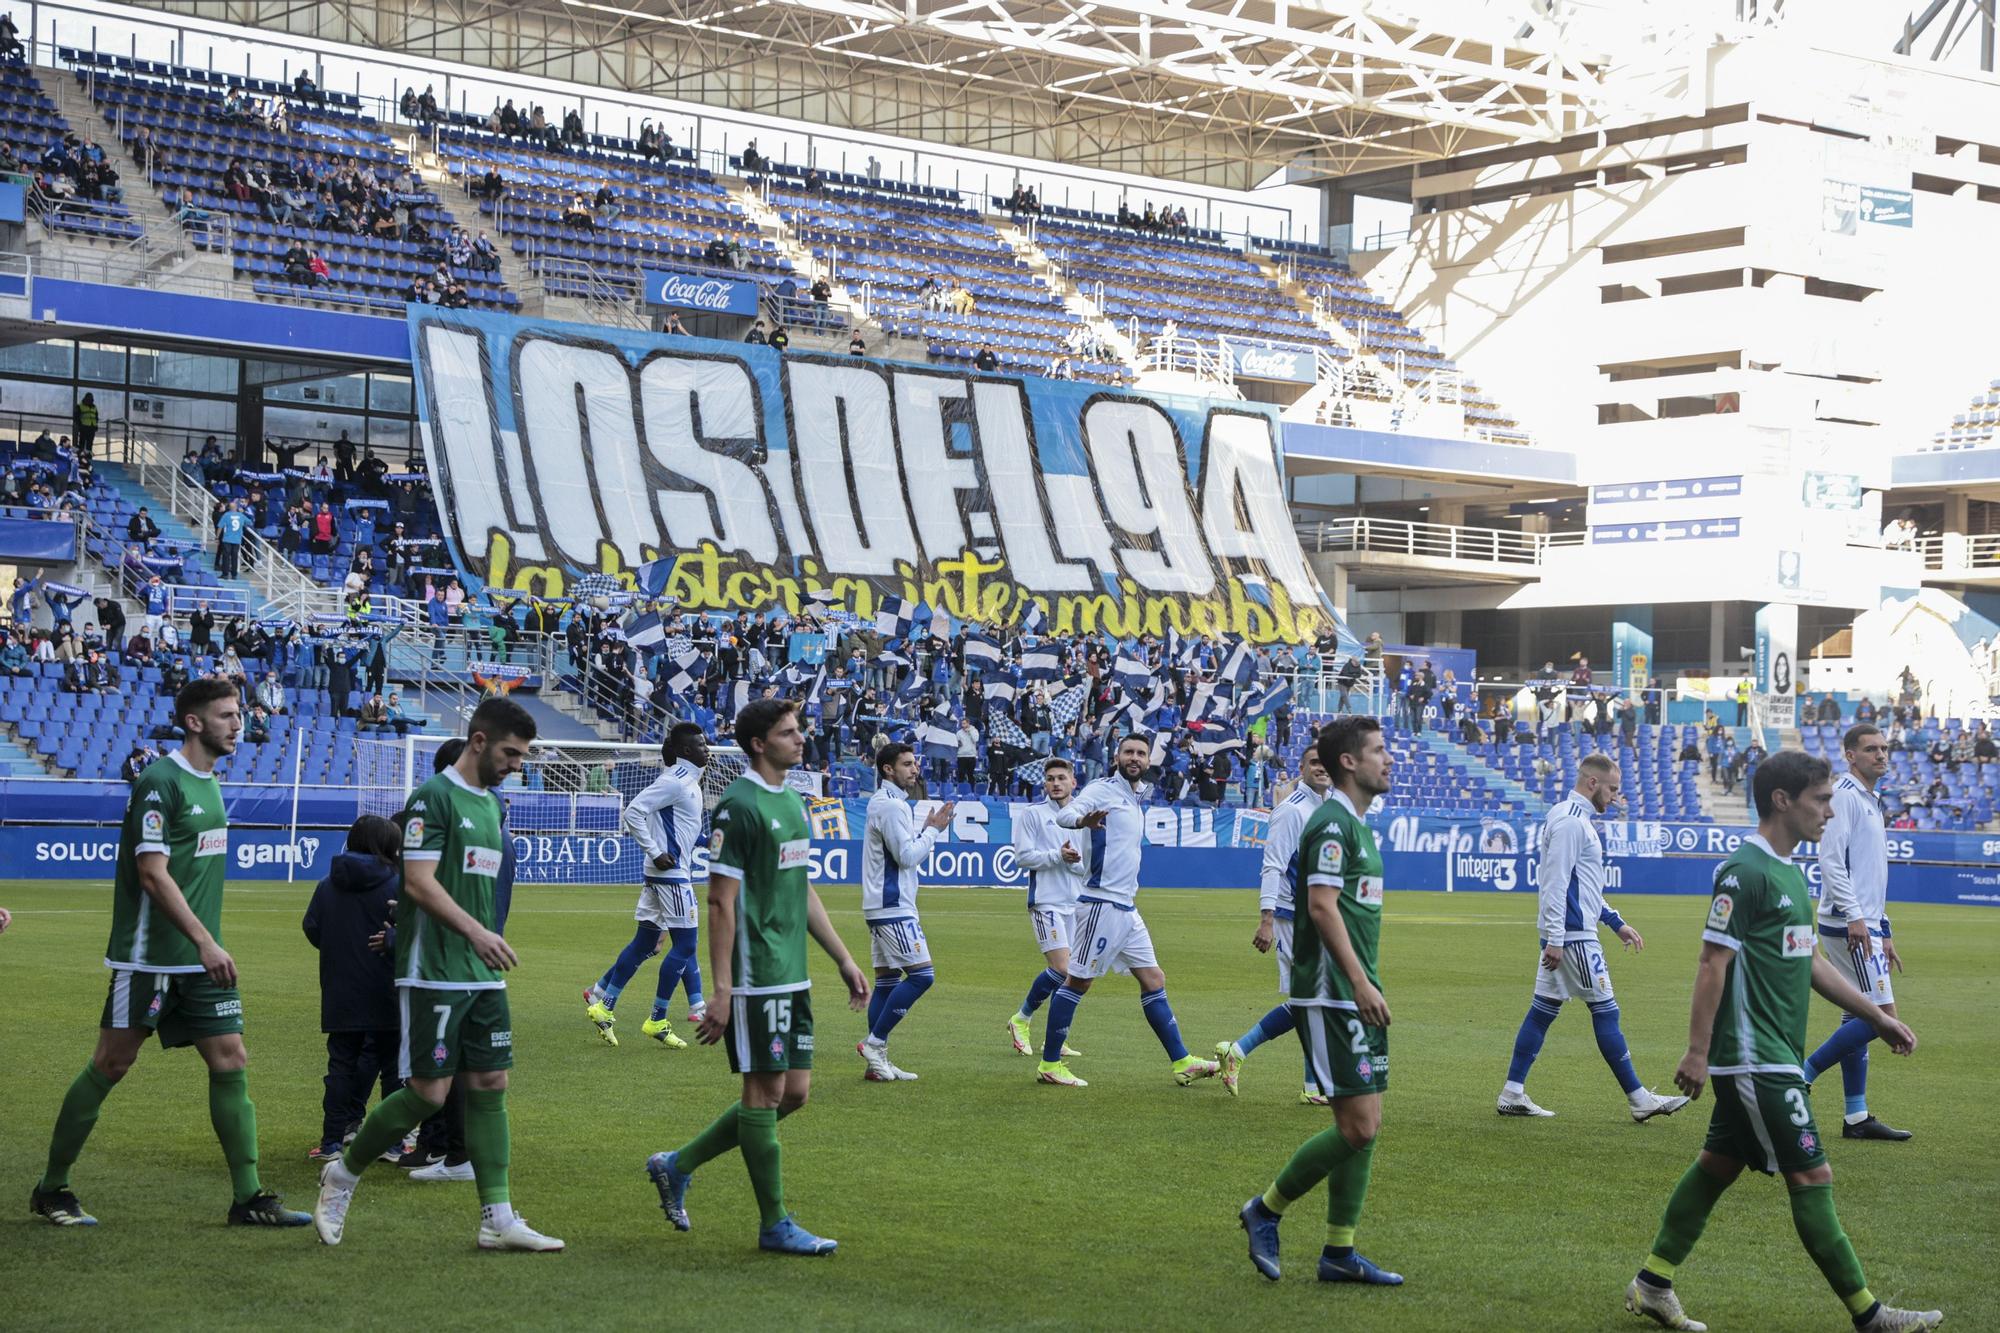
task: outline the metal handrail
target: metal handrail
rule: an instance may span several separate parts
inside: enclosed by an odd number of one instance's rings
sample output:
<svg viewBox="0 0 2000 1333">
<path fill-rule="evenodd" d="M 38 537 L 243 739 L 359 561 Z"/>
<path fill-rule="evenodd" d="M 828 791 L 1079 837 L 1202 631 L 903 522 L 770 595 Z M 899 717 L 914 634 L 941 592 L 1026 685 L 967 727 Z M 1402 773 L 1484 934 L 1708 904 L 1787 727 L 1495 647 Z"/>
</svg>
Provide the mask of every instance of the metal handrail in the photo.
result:
<svg viewBox="0 0 2000 1333">
<path fill-rule="evenodd" d="M 1983 569 L 2000 570 L 2000 534 L 1941 533 L 1919 536 L 1909 544 L 1895 549 L 1913 549 L 1921 556 L 1925 571 L 1939 571 L 1947 569 Z"/>
<path fill-rule="evenodd" d="M 1299 527 L 1300 540 L 1310 549 L 1322 552 L 1352 551 L 1507 564 L 1541 564 L 1551 548 L 1583 546 L 1587 535 L 1581 532 L 1536 533 L 1380 518 L 1349 517 Z"/>
</svg>

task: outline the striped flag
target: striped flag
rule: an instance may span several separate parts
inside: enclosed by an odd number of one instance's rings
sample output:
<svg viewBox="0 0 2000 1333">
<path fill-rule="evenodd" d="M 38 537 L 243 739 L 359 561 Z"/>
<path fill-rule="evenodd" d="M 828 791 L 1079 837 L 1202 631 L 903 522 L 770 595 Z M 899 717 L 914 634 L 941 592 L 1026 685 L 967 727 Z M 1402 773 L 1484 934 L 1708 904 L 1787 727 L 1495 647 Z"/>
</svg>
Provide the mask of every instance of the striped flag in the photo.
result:
<svg viewBox="0 0 2000 1333">
<path fill-rule="evenodd" d="M 998 667 L 1005 658 L 1000 645 L 993 637 L 975 629 L 969 629 L 964 642 L 964 658 L 968 667 L 977 664 L 984 668 Z"/>
<path fill-rule="evenodd" d="M 1267 682 L 1264 688 L 1253 694 L 1243 707 L 1243 717 L 1246 722 L 1265 716 L 1290 703 L 1293 697 L 1293 685 L 1289 679 L 1279 677 Z"/>
<path fill-rule="evenodd" d="M 636 567 L 633 572 L 638 589 L 648 597 L 657 598 L 664 596 L 677 562 L 678 556 L 665 556 L 645 562 Z"/>
<path fill-rule="evenodd" d="M 958 753 L 957 728 L 951 725 L 949 714 L 935 711 L 920 722 L 917 729 L 919 749 L 925 759 L 955 760 Z"/>
<path fill-rule="evenodd" d="M 1218 680 L 1225 680 L 1237 685 L 1247 684 L 1253 677 L 1256 667 L 1255 652 L 1247 642 L 1239 640 L 1234 644 L 1217 673 Z"/>
<path fill-rule="evenodd" d="M 1112 675 L 1117 684 L 1129 692 L 1136 693 L 1148 690 L 1153 682 L 1153 672 L 1142 660 L 1121 653 L 1115 658 L 1112 669 Z"/>
<path fill-rule="evenodd" d="M 1055 645 L 1044 645 L 1033 648 L 1024 648 L 1021 654 L 1020 667 L 1023 679 L 1029 681 L 1057 680 L 1061 674 L 1061 652 Z"/>
<path fill-rule="evenodd" d="M 1019 624 L 1021 631 L 1026 634 L 1037 635 L 1042 633 L 1047 622 L 1047 615 L 1038 603 L 1030 603 L 1026 611 L 1021 618 Z"/>
<path fill-rule="evenodd" d="M 636 649 L 651 650 L 659 647 L 665 643 L 667 636 L 665 626 L 659 613 L 650 612 L 635 617 L 624 626 L 624 633 L 628 642 Z"/>
<path fill-rule="evenodd" d="M 1193 724 L 1190 729 L 1192 738 L 1191 748 L 1198 755 L 1208 756 L 1226 750 L 1243 748 L 1244 742 L 1233 726 L 1217 719 Z"/>
</svg>

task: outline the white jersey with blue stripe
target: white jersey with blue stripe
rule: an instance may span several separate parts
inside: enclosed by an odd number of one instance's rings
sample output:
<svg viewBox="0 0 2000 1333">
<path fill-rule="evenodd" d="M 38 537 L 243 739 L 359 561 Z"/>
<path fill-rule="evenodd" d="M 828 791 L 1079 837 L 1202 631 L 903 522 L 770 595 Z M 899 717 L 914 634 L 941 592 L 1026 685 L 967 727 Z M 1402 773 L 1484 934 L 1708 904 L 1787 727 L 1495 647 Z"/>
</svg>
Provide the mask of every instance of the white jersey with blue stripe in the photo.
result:
<svg viewBox="0 0 2000 1333">
<path fill-rule="evenodd" d="M 703 815 L 702 783 L 703 769 L 682 758 L 625 805 L 620 825 L 642 848 L 644 878 L 649 882 L 683 884 L 691 882 L 693 851 L 700 844 Z M 671 868 L 662 870 L 655 867 L 655 859 L 664 856 L 672 860 Z"/>
<path fill-rule="evenodd" d="M 869 800 L 864 833 L 862 914 L 865 921 L 872 923 L 916 918 L 920 868 L 940 837 L 938 829 L 918 829 L 908 793 L 885 778 Z"/>
<path fill-rule="evenodd" d="M 1888 865 L 1886 826 L 1880 798 L 1850 772 L 1842 774 L 1833 786 L 1833 814 L 1819 842 L 1818 861 L 1821 873 L 1821 893 L 1818 914 L 1820 926 L 1844 932 L 1847 922 L 1859 917 L 1876 929 L 1885 930 Z"/>
<path fill-rule="evenodd" d="M 1074 904 L 1088 872 L 1087 857 L 1070 863 L 1061 856 L 1064 846 L 1074 846 L 1081 854 L 1083 838 L 1056 825 L 1055 818 L 1061 807 L 1047 799 L 1017 808 L 1012 820 L 1012 845 L 1017 866 L 1029 873 L 1028 907 L 1066 907 Z"/>
<path fill-rule="evenodd" d="M 1129 908 L 1135 905 L 1144 836 L 1144 818 L 1139 793 L 1123 778 L 1114 774 L 1091 782 L 1055 815 L 1055 824 L 1064 829 L 1081 829 L 1084 820 L 1101 811 L 1106 817 L 1102 827 L 1088 829 L 1088 846 L 1084 849 L 1085 881 L 1078 894 L 1081 901 L 1102 901 Z"/>
<path fill-rule="evenodd" d="M 1309 818 L 1325 798 L 1303 782 L 1272 812 L 1267 828 L 1260 882 L 1260 911 L 1272 911 L 1278 920 L 1291 920 L 1294 916 L 1297 881 L 1297 854 L 1303 830 Z"/>
<path fill-rule="evenodd" d="M 1588 800 L 1574 793 L 1554 806 L 1545 819 L 1538 864 L 1539 928 L 1542 945 L 1597 939 L 1599 923 L 1619 926 L 1623 923 L 1604 901 L 1605 861 L 1601 838 L 1592 823 L 1596 811 Z"/>
</svg>

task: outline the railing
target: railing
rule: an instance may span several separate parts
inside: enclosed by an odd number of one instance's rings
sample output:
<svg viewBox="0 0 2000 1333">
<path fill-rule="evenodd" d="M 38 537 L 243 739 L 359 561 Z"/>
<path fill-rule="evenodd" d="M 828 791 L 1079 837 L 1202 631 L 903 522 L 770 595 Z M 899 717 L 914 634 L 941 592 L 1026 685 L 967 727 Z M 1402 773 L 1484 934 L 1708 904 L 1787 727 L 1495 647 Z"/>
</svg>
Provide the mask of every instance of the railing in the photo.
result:
<svg viewBox="0 0 2000 1333">
<path fill-rule="evenodd" d="M 1230 358 L 1220 344 L 1212 346 L 1184 336 L 1160 334 L 1146 341 L 1140 356 L 1141 371 L 1188 373 L 1215 384 L 1234 388 L 1235 374 Z M 1135 323 L 1129 335 L 1137 348 L 1141 341 Z"/>
<path fill-rule="evenodd" d="M 1921 536 L 1899 549 L 1913 549 L 1921 556 L 1925 571 L 1964 570 L 1978 570 L 2000 573 L 2000 534 L 1981 534 L 1944 533 Z"/>
<path fill-rule="evenodd" d="M 1355 551 L 1490 563 L 1540 565 L 1551 548 L 1584 545 L 1584 532 L 1536 533 L 1355 516 L 1299 527 L 1299 537 L 1308 550 L 1323 552 Z"/>
</svg>

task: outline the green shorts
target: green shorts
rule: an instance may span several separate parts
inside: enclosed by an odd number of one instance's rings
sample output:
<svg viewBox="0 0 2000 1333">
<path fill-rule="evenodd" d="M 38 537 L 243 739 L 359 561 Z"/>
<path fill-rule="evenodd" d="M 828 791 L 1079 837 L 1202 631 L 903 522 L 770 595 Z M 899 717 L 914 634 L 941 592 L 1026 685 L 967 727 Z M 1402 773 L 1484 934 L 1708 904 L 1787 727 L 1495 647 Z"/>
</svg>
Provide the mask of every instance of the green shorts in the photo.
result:
<svg viewBox="0 0 2000 1333">
<path fill-rule="evenodd" d="M 242 1002 L 237 988 L 216 986 L 204 973 L 161 973 L 113 969 L 100 1026 L 115 1029 L 145 1028 L 155 1032 L 163 1048 L 186 1047 L 205 1037 L 243 1033 Z"/>
<path fill-rule="evenodd" d="M 786 993 L 762 995 L 732 994 L 730 1018 L 723 1036 L 732 1072 L 737 1074 L 778 1072 L 812 1069 L 814 1048 L 813 1019 L 809 988 Z"/>
<path fill-rule="evenodd" d="M 1362 1023 L 1354 1011 L 1316 1005 L 1290 1006 L 1313 1080 L 1324 1094 L 1335 1098 L 1386 1092 L 1388 1085 L 1389 1058 L 1386 1029 Z"/>
<path fill-rule="evenodd" d="M 1791 1073 L 1713 1074 L 1709 1080 L 1715 1100 L 1704 1146 L 1710 1152 L 1739 1161 L 1768 1174 L 1808 1171 L 1827 1162 L 1822 1136 L 1812 1117 L 1808 1098 L 1810 1087 L 1799 1075 Z"/>
<path fill-rule="evenodd" d="M 403 986 L 397 988 L 401 1016 L 402 1042 L 398 1073 L 402 1078 L 432 1079 L 450 1076 L 462 1070 L 473 1071 L 504 1070 L 512 1067 L 512 1030 L 507 994 L 505 988 L 449 989 Z"/>
</svg>

